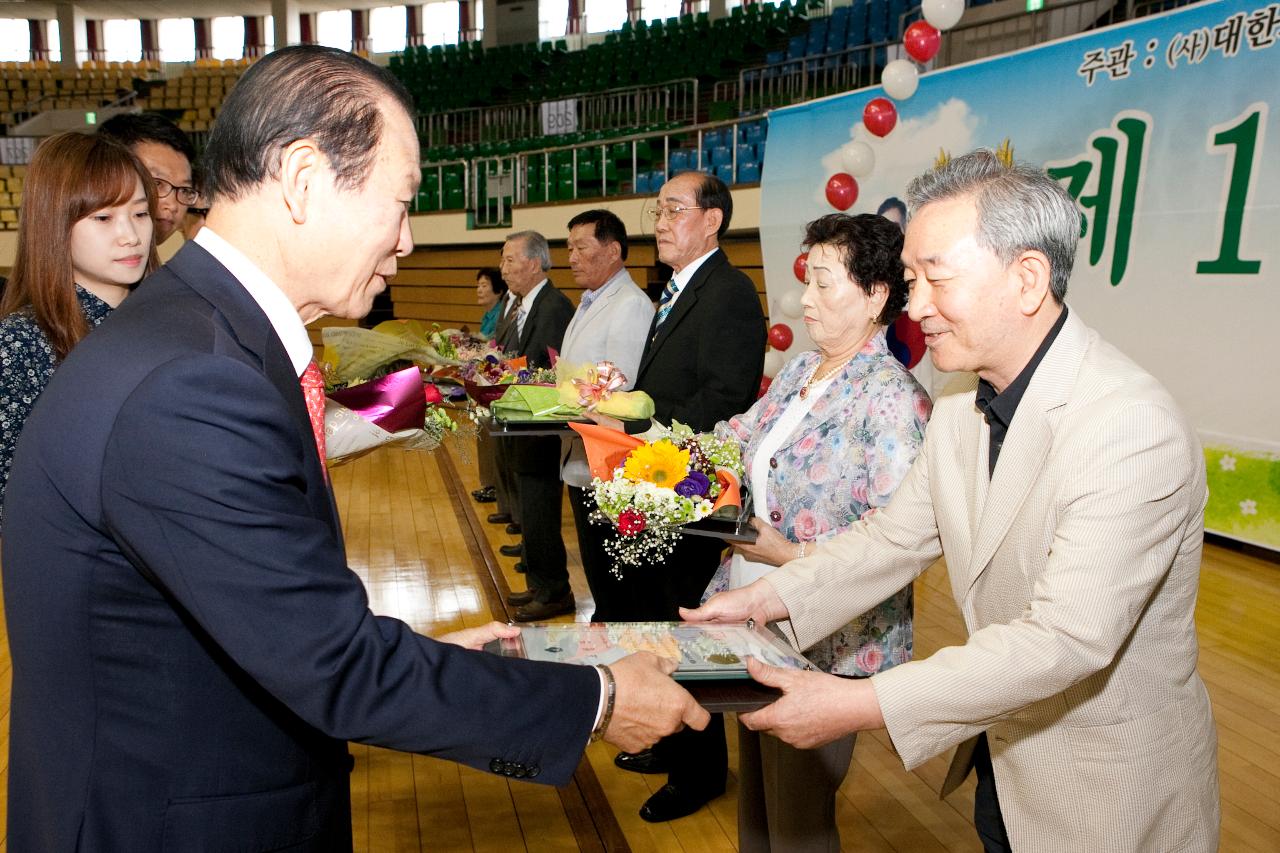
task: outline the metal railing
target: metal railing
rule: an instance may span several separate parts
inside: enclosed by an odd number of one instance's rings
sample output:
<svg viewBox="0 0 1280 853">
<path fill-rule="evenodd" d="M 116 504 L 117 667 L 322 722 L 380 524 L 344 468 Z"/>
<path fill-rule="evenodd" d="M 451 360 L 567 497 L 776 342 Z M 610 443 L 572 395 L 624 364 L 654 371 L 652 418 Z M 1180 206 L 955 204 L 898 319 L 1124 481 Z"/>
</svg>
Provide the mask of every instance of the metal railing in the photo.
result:
<svg viewBox="0 0 1280 853">
<path fill-rule="evenodd" d="M 637 124 L 670 123 L 692 124 L 696 121 L 698 105 L 698 80 L 689 78 L 651 85 L 552 97 L 538 101 L 418 115 L 418 132 L 427 147 L 506 142 L 544 135 L 542 108 L 544 103 L 570 101 L 576 114 L 576 132 L 587 132 L 624 130 Z"/>
<path fill-rule="evenodd" d="M 896 42 L 880 42 L 833 52 L 796 58 L 740 70 L 736 80 L 718 82 L 713 94 L 716 101 L 738 101 L 738 113 L 754 113 L 815 98 L 868 86 L 878 80 L 880 70 L 885 63 L 888 47 Z"/>
<path fill-rule="evenodd" d="M 739 174 L 738 145 L 740 126 L 760 121 L 764 116 L 756 115 L 738 119 L 658 132 L 640 133 L 613 139 L 504 155 L 476 158 L 469 161 L 467 203 L 477 227 L 509 226 L 514 205 L 574 199 L 615 197 L 635 194 L 636 181 L 642 171 L 659 172 L 663 181 L 682 169 L 672 167 L 672 152 L 678 150 L 688 151 L 690 158 L 686 168 L 701 170 L 707 165 L 705 139 L 708 132 L 731 128 L 733 142 L 730 146 L 729 168 L 735 179 Z M 560 162 L 569 167 L 571 194 L 568 198 L 558 195 Z M 609 150 L 621 144 L 629 147 L 621 172 Z M 530 165 L 541 178 L 536 186 L 530 183 Z M 592 163 L 594 168 L 583 170 L 579 166 Z M 443 164 L 428 164 L 427 168 L 438 168 Z M 583 179 L 584 172 L 596 177 Z"/>
<path fill-rule="evenodd" d="M 1132 0 L 1067 0 L 1029 12 L 1024 10 L 992 17 L 975 16 L 968 22 L 962 22 L 944 34 L 940 50 L 933 60 L 933 68 L 940 68 L 1007 53 L 1034 45 L 1080 33 L 1088 30 L 1121 22 L 1131 17 Z M 920 17 L 917 9 L 906 17 L 912 21 Z"/>
</svg>

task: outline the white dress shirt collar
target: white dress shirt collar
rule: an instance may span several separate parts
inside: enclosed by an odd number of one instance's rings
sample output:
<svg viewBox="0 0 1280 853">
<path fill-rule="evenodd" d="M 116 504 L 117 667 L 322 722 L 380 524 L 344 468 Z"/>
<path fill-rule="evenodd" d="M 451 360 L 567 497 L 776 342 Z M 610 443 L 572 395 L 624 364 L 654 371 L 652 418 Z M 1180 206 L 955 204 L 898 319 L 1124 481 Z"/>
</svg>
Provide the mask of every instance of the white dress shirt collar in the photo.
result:
<svg viewBox="0 0 1280 853">
<path fill-rule="evenodd" d="M 263 311 L 284 347 L 299 378 L 314 357 L 314 349 L 305 327 L 290 300 L 279 287 L 245 255 L 206 225 L 197 234 L 193 241 L 207 251 L 234 276 Z"/>
<path fill-rule="evenodd" d="M 720 251 L 718 246 L 705 254 L 697 258 L 677 273 L 673 273 L 673 280 L 675 281 L 677 289 L 677 298 L 701 266 L 717 251 Z"/>
</svg>

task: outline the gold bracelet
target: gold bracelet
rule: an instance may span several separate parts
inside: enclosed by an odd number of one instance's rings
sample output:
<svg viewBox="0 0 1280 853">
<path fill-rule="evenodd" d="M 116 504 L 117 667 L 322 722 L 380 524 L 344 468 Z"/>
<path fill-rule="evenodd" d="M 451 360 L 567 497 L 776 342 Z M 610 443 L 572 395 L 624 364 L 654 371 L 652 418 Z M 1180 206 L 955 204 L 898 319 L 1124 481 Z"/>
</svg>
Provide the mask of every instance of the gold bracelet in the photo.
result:
<svg viewBox="0 0 1280 853">
<path fill-rule="evenodd" d="M 603 738 L 611 721 L 616 699 L 616 680 L 609 666 L 600 664 L 595 667 L 604 675 L 607 691 L 605 707 L 598 724 L 590 735 L 589 742 L 593 743 Z"/>
</svg>

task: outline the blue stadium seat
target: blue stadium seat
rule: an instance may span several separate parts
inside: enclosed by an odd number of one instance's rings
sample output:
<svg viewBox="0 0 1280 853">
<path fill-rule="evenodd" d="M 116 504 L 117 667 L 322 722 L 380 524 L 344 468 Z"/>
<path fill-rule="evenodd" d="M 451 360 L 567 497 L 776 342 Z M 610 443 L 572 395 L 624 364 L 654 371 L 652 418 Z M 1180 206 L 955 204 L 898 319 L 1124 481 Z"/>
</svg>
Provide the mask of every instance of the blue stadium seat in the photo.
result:
<svg viewBox="0 0 1280 853">
<path fill-rule="evenodd" d="M 731 165 L 719 165 L 714 167 L 714 175 L 726 184 L 730 184 L 734 183 L 734 179 L 733 170 Z"/>
<path fill-rule="evenodd" d="M 673 175 L 678 172 L 682 171 L 686 171 L 696 166 L 696 162 L 692 156 L 693 152 L 683 149 L 676 149 L 669 152 L 669 170 Z"/>
<path fill-rule="evenodd" d="M 760 181 L 761 172 L 760 165 L 753 161 L 738 164 L 737 183 L 756 183 Z"/>
<path fill-rule="evenodd" d="M 737 161 L 739 165 L 745 162 L 754 161 L 756 158 L 755 146 L 751 144 L 741 143 L 737 146 Z"/>
<path fill-rule="evenodd" d="M 733 159 L 733 152 L 728 146 L 722 145 L 717 145 L 711 151 L 710 162 L 714 167 L 731 166 Z"/>
<path fill-rule="evenodd" d="M 867 34 L 867 0 L 855 0 L 850 7 L 850 12 L 846 35 L 846 46 L 855 47 L 868 43 Z"/>
<path fill-rule="evenodd" d="M 637 194 L 647 194 L 652 193 L 650 181 L 650 173 L 646 171 L 642 171 L 637 173 L 635 180 L 634 191 Z"/>
</svg>

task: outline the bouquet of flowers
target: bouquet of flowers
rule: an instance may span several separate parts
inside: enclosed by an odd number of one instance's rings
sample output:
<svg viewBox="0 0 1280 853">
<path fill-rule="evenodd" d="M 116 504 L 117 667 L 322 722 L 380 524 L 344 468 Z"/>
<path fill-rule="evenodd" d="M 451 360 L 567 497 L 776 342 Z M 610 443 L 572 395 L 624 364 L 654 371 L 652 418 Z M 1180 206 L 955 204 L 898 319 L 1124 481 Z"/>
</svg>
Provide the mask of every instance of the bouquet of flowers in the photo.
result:
<svg viewBox="0 0 1280 853">
<path fill-rule="evenodd" d="M 592 514 L 593 521 L 611 526 L 617 535 L 605 544 L 614 561 L 613 571 L 621 577 L 620 564 L 638 566 L 668 556 L 681 535 L 680 526 L 707 518 L 722 507 L 741 507 L 740 482 L 744 471 L 738 442 L 718 439 L 710 433 L 697 433 L 677 421 L 670 427 L 644 440 L 592 424 L 570 424 L 582 436 L 593 478 L 592 486 L 598 509 Z"/>
<path fill-rule="evenodd" d="M 531 421 L 561 421 L 579 418 L 586 412 L 595 411 L 614 417 L 635 420 L 648 419 L 654 414 L 654 403 L 646 392 L 623 391 L 627 383 L 626 377 L 609 360 L 593 364 L 573 365 L 559 359 L 554 370 L 554 384 L 518 383 L 509 387 L 501 397 L 490 404 L 496 418 L 508 420 Z"/>
<path fill-rule="evenodd" d="M 540 368 L 528 369 L 526 356 L 505 359 L 495 352 L 490 352 L 482 358 L 464 365 L 459 372 L 468 396 L 479 406 L 488 406 L 503 396 L 509 386 L 517 384 L 552 384 L 555 380 L 553 371 Z"/>
<path fill-rule="evenodd" d="M 344 387 L 379 378 L 415 364 L 431 372 L 436 379 L 452 377 L 466 361 L 481 359 L 489 352 L 498 352 L 496 346 L 453 329 L 441 329 L 435 324 L 429 329 L 418 320 L 389 320 L 369 329 L 354 327 L 325 327 L 322 331 L 325 350 L 322 359 L 328 367 L 326 377 L 332 388 Z"/>
<path fill-rule="evenodd" d="M 424 386 L 420 368 L 411 366 L 376 379 L 334 391 L 326 396 L 325 419 L 325 439 L 327 463 L 333 465 L 349 462 L 381 446 L 398 446 L 403 448 L 430 451 L 436 449 L 444 438 L 458 429 L 448 411 L 434 404 L 441 401 L 438 390 L 432 385 Z"/>
</svg>

